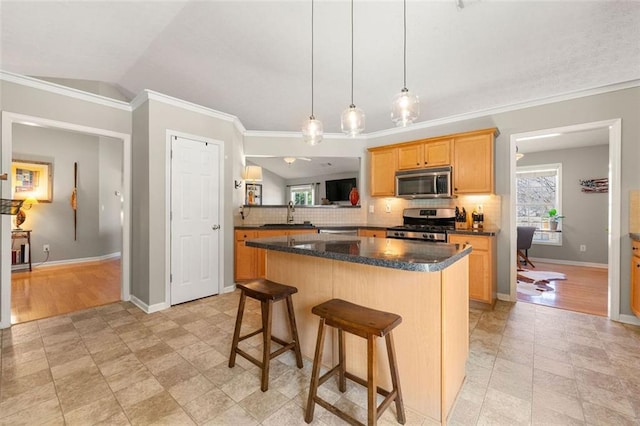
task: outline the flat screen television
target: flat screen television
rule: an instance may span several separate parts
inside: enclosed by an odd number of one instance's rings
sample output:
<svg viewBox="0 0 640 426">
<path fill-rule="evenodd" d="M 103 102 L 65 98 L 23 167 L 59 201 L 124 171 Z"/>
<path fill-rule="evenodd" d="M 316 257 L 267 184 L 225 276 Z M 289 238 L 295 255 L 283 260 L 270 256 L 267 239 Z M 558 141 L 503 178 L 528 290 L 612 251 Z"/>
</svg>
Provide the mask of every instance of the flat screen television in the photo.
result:
<svg viewBox="0 0 640 426">
<path fill-rule="evenodd" d="M 330 180 L 325 181 L 326 193 L 326 198 L 333 202 L 340 201 L 349 201 L 349 195 L 353 187 L 356 187 L 356 178 L 348 178 L 344 179 Z"/>
</svg>

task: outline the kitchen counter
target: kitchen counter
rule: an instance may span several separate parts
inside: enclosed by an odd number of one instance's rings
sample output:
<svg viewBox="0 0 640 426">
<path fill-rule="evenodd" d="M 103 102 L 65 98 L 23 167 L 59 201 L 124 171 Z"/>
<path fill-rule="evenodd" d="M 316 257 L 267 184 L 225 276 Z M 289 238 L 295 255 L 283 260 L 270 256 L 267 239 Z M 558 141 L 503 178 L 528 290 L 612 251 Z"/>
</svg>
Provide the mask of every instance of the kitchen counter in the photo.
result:
<svg viewBox="0 0 640 426">
<path fill-rule="evenodd" d="M 325 234 L 308 234 L 292 236 L 264 238 L 245 241 L 247 246 L 318 257 L 382 267 L 412 271 L 430 272 L 441 271 L 471 252 L 471 246 L 462 247 L 456 244 L 438 243 L 425 243 L 420 241 L 374 238 Z"/>
<path fill-rule="evenodd" d="M 445 423 L 464 380 L 469 346 L 469 255 L 472 247 L 441 243 L 428 243 L 404 240 L 325 234 L 305 234 L 245 240 L 248 246 L 264 249 L 266 253 L 266 279 L 296 287 L 299 291 L 292 296 L 302 355 L 313 360 L 319 319 L 311 313 L 313 306 L 335 298 L 371 308 L 394 313 L 402 317 L 402 322 L 394 331 L 395 348 L 404 403 L 408 409 L 429 417 L 438 423 Z M 367 377 L 367 340 L 347 334 L 345 338 L 347 371 L 359 377 Z M 291 335 L 282 304 L 275 304 L 272 334 L 286 340 Z M 337 350 L 336 332 L 327 335 L 323 362 L 324 366 L 335 365 Z M 386 357 L 380 355 L 377 370 L 381 388 L 390 389 L 390 375 Z M 377 344 L 384 346 L 383 340 Z"/>
<path fill-rule="evenodd" d="M 632 240 L 636 241 L 640 241 L 640 233 L 630 233 L 629 235 Z"/>
</svg>

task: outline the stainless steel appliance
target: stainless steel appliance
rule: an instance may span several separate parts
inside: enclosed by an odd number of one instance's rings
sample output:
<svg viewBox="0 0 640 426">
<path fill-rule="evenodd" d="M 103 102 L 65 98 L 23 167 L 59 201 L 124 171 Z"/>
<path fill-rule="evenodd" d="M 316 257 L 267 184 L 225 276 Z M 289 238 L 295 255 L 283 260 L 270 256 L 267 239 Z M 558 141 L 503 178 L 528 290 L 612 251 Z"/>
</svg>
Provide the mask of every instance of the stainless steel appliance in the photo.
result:
<svg viewBox="0 0 640 426">
<path fill-rule="evenodd" d="M 403 225 L 386 229 L 386 237 L 390 238 L 420 240 L 434 242 L 447 242 L 447 231 L 455 230 L 455 209 L 451 208 L 408 208 L 403 210 Z"/>
<path fill-rule="evenodd" d="M 436 167 L 415 170 L 397 171 L 395 176 L 396 180 L 396 196 L 402 198 L 414 199 L 431 198 L 453 198 L 452 177 L 452 166 Z"/>
</svg>

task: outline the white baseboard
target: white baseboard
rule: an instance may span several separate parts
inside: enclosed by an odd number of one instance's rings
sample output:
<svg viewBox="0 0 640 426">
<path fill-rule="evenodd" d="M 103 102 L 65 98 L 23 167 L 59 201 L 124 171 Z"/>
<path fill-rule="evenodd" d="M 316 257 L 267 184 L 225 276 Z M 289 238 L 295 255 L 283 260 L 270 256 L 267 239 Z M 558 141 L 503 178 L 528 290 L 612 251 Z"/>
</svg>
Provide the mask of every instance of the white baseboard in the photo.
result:
<svg viewBox="0 0 640 426">
<path fill-rule="evenodd" d="M 82 263 L 87 263 L 91 262 L 102 261 L 116 258 L 120 258 L 121 254 L 120 252 L 115 252 L 105 255 L 92 257 L 71 259 L 62 260 L 54 261 L 50 261 L 42 262 L 37 264 L 33 264 L 32 267 L 44 268 L 48 267 L 66 265 Z"/>
<path fill-rule="evenodd" d="M 621 314 L 619 317 L 619 322 L 621 322 L 627 324 L 637 325 L 640 326 L 640 318 L 637 317 L 633 315 Z"/>
<path fill-rule="evenodd" d="M 163 310 L 169 308 L 170 306 L 168 303 L 164 302 L 152 305 L 149 305 L 132 295 L 131 296 L 131 302 L 145 312 L 145 313 L 149 314 Z"/>
<path fill-rule="evenodd" d="M 537 258 L 529 258 L 534 262 L 538 262 L 554 264 L 559 264 L 575 266 L 591 267 L 594 268 L 607 269 L 609 264 L 604 264 L 587 262 L 564 260 L 553 259 Z"/>
<path fill-rule="evenodd" d="M 226 287 L 223 287 L 221 294 L 233 293 L 232 292 L 236 290 L 235 282 L 234 285 Z"/>
</svg>

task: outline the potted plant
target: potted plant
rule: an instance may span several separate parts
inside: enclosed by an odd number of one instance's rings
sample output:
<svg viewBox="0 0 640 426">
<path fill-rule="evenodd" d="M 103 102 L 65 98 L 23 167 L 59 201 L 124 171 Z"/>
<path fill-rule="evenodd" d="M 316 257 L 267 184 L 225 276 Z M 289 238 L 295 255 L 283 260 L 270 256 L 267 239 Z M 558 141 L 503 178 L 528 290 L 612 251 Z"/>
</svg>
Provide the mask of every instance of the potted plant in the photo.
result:
<svg viewBox="0 0 640 426">
<path fill-rule="evenodd" d="M 553 208 L 548 211 L 550 228 L 552 230 L 557 230 L 558 224 L 559 219 L 566 217 L 564 215 L 560 215 L 558 214 L 557 209 Z"/>
</svg>

